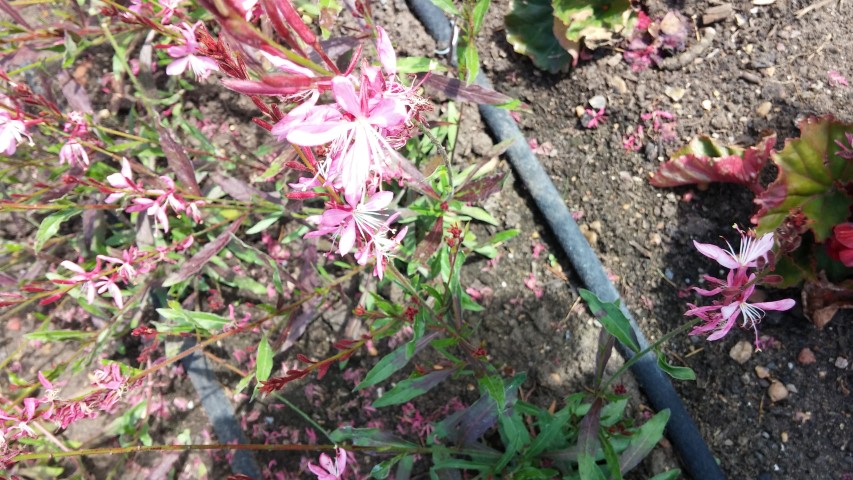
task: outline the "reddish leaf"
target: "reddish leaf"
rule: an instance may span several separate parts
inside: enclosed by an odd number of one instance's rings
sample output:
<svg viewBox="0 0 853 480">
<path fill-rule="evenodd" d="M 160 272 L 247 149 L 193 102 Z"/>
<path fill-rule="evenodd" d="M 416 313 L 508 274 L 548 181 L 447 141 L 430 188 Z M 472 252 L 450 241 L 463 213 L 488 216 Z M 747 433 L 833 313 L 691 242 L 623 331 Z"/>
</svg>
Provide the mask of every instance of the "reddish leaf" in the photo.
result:
<svg viewBox="0 0 853 480">
<path fill-rule="evenodd" d="M 225 87 L 239 93 L 250 95 L 290 95 L 305 90 L 305 88 L 289 85 L 281 86 L 271 85 L 263 82 L 230 78 L 226 78 L 221 81 Z"/>
<path fill-rule="evenodd" d="M 693 184 L 707 184 L 713 182 L 721 182 L 743 184 L 758 195 L 764 190 L 758 182 L 758 175 L 769 158 L 776 140 L 775 133 L 763 138 L 756 146 L 743 149 L 733 146 L 723 146 L 716 143 L 712 138 L 705 136 L 696 137 L 688 144 L 676 152 L 669 161 L 660 166 L 657 172 L 652 175 L 649 183 L 658 187 L 670 187 Z"/>
<path fill-rule="evenodd" d="M 506 172 L 500 172 L 481 177 L 465 184 L 458 189 L 454 195 L 454 199 L 467 202 L 480 201 L 501 190 L 506 176 Z"/>
<path fill-rule="evenodd" d="M 157 128 L 160 138 L 161 146 L 166 157 L 171 170 L 174 171 L 178 181 L 188 189 L 189 193 L 195 196 L 202 196 L 199 186 L 196 179 L 194 167 L 183 146 L 175 141 L 170 129 L 164 127 L 158 123 Z"/>
<path fill-rule="evenodd" d="M 443 217 L 439 217 L 431 229 L 417 247 L 414 255 L 414 259 L 424 264 L 428 261 L 437 250 L 441 244 L 444 231 L 444 221 Z"/>
<path fill-rule="evenodd" d="M 813 322 L 818 329 L 823 329 L 839 309 L 853 309 L 853 281 L 847 281 L 840 285 L 829 282 L 823 274 L 817 281 L 807 281 L 804 286 L 802 294 L 804 314 Z"/>
<path fill-rule="evenodd" d="M 466 85 L 464 82 L 454 78 L 440 75 L 430 74 L 423 81 L 424 86 L 431 88 L 444 94 L 450 98 L 456 100 L 466 101 L 478 104 L 500 105 L 511 102 L 513 99 L 508 96 L 478 85 Z"/>
<path fill-rule="evenodd" d="M 180 269 L 167 277 L 163 284 L 165 288 L 181 282 L 189 278 L 198 273 L 211 258 L 218 253 L 230 242 L 232 234 L 236 232 L 245 217 L 241 217 L 225 230 L 215 239 L 207 244 L 200 250 L 182 265 Z"/>
</svg>

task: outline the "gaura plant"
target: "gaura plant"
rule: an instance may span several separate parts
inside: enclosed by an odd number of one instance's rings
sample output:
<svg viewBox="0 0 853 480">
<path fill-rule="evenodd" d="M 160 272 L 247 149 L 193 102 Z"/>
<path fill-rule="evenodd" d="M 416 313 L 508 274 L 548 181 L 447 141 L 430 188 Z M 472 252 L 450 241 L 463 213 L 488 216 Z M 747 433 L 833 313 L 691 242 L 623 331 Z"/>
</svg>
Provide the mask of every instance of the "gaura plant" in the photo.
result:
<svg viewBox="0 0 853 480">
<path fill-rule="evenodd" d="M 234 450 L 234 445 L 191 443 L 201 433 L 153 432 L 152 423 L 192 407 L 165 397 L 164 380 L 180 377 L 179 360 L 197 352 L 231 372 L 233 397 L 247 403 L 263 395 L 279 400 L 301 385 L 306 393 L 330 374 L 357 380 L 354 401 L 365 415 L 381 408 L 398 408 L 421 435 L 401 443 L 369 425 L 344 426 L 329 433 L 309 415 L 293 407 L 312 428 L 304 432 L 282 429 L 241 448 L 270 452 L 312 452 L 312 459 L 267 465 L 267 474 L 294 478 L 293 463 L 322 480 L 361 477 L 367 462 L 374 478 L 384 478 L 391 467 L 399 478 L 409 478 L 417 455 L 436 462 L 419 468 L 466 472 L 560 472 L 571 478 L 622 477 L 656 445 L 668 415 L 663 411 L 650 419 L 625 415 L 624 390 L 607 388 L 625 369 L 604 380 L 598 373 L 593 395 L 570 395 L 553 411 L 538 407 L 520 395 L 523 376 L 506 374 L 488 359 L 488 339 L 477 338 L 480 306 L 465 289 L 460 270 L 475 254 L 493 258 L 517 230 L 475 235 L 475 223 L 500 224 L 477 203 L 500 190 L 505 177 L 488 158 L 463 167 L 453 161 L 460 115 L 455 102 L 447 103 L 447 117 L 433 122 L 423 86 L 438 85 L 487 102 L 502 97 L 448 77 L 409 75 L 428 70 L 432 60 L 397 58 L 390 34 L 374 22 L 368 2 L 349 5 L 356 26 L 347 37 L 332 37 L 334 21 L 342 6 L 330 1 L 300 9 L 290 1 L 133 1 L 126 6 L 106 0 L 99 10 L 85 11 L 74 1 L 60 26 L 31 23 L 7 5 L 17 24 L 1 24 L 4 60 L 30 54 L 26 63 L 0 73 L 0 152 L 3 220 L 22 232 L 0 242 L 0 320 L 24 330 L 13 354 L 0 360 L 0 468 L 16 476 L 34 472 L 44 477 L 88 475 L 80 456 L 113 455 L 115 473 L 132 464 L 135 453 Z M 216 140 L 221 128 L 190 97 L 223 87 L 247 101 L 264 136 L 257 148 L 242 146 L 238 135 Z M 417 419 L 412 402 L 462 380 L 479 386 L 480 399 L 428 421 Z M 361 328 L 323 345 L 322 354 L 296 352 L 302 333 L 334 308 Z M 100 449 L 81 446 L 69 426 L 114 414 Z M 624 319 L 612 318 L 619 307 L 585 296 L 603 324 L 617 336 L 625 334 Z M 361 378 L 348 369 L 360 351 L 385 348 L 395 342 Z M 30 366 L 24 353 L 47 344 L 66 355 L 51 364 Z M 479 29 L 488 1 L 479 1 L 461 9 L 472 33 Z M 84 87 L 86 61 L 104 60 L 106 74 Z M 614 341 L 603 335 L 599 369 L 601 373 Z M 687 379 L 683 368 L 667 370 Z"/>
<path fill-rule="evenodd" d="M 830 116 L 805 118 L 798 123 L 802 134 L 797 138 L 787 139 L 782 150 L 774 151 L 775 135 L 764 137 L 757 146 L 745 148 L 720 145 L 708 137 L 698 137 L 681 149 L 651 177 L 651 184 L 660 187 L 727 182 L 745 185 L 756 194 L 757 211 L 752 218 L 758 235 L 774 233 L 779 247 L 775 272 L 780 278 L 774 285 L 783 288 L 802 285 L 802 304 L 806 315 L 819 327 L 824 326 L 840 308 L 853 308 L 853 258 L 850 253 L 851 245 L 853 188 L 853 124 L 842 122 Z M 775 180 L 767 186 L 760 184 L 760 174 L 768 160 L 772 160 L 778 172 Z"/>
</svg>

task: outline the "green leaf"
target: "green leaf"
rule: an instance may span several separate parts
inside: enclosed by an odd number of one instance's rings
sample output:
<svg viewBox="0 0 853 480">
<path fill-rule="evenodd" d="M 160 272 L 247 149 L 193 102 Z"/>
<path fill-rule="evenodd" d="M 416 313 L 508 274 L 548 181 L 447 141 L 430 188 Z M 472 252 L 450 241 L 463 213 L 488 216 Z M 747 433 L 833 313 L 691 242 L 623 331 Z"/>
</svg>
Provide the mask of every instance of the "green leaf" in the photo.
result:
<svg viewBox="0 0 853 480">
<path fill-rule="evenodd" d="M 370 370 L 362 381 L 355 387 L 354 391 L 358 391 L 364 388 L 375 385 L 386 379 L 394 373 L 402 369 L 416 353 L 422 349 L 432 340 L 438 336 L 437 331 L 421 338 L 414 345 L 411 352 L 408 351 L 410 343 L 399 347 L 389 354 L 384 357 Z"/>
<path fill-rule="evenodd" d="M 511 12 L 505 17 L 506 32 L 507 40 L 517 53 L 530 57 L 536 67 L 554 73 L 567 68 L 570 64 L 572 59 L 568 53 L 557 40 L 554 34 L 554 12 L 551 0 L 513 0 Z"/>
<path fill-rule="evenodd" d="M 498 414 L 501 415 L 504 409 L 505 401 L 505 385 L 500 375 L 492 375 L 480 378 L 478 382 L 482 390 L 486 392 L 494 399 Z"/>
<path fill-rule="evenodd" d="M 281 216 L 279 215 L 274 215 L 263 219 L 253 226 L 246 231 L 246 235 L 250 235 L 262 232 L 280 220 Z"/>
<path fill-rule="evenodd" d="M 560 443 L 564 441 L 565 437 L 563 429 L 570 417 L 568 410 L 562 409 L 549 418 L 541 432 L 536 437 L 525 452 L 525 458 L 530 459 L 536 458 L 541 453 L 552 449 L 561 447 Z"/>
<path fill-rule="evenodd" d="M 455 370 L 442 370 L 438 371 L 434 371 L 420 377 L 407 379 L 400 382 L 392 389 L 376 400 L 372 404 L 373 408 L 378 408 L 387 406 L 400 404 L 408 401 L 429 391 L 451 375 Z"/>
<path fill-rule="evenodd" d="M 95 332 L 84 332 L 76 330 L 51 330 L 49 331 L 39 331 L 26 334 L 24 337 L 29 340 L 48 341 L 82 340 L 88 339 L 98 334 Z"/>
<path fill-rule="evenodd" d="M 330 437 L 333 442 L 337 444 L 348 442 L 356 446 L 369 447 L 394 447 L 402 449 L 411 449 L 418 448 L 418 445 L 401 439 L 397 437 L 392 433 L 374 428 L 357 428 L 349 426 L 344 426 L 330 433 Z"/>
<path fill-rule="evenodd" d="M 648 480 L 675 480 L 681 478 L 681 469 L 672 469 L 674 470 L 669 470 L 656 475 Z"/>
<path fill-rule="evenodd" d="M 256 377 L 250 374 L 242 378 L 237 384 L 234 388 L 234 394 L 241 393 Z"/>
<path fill-rule="evenodd" d="M 461 71 L 464 72 L 466 85 L 470 85 L 473 84 L 479 71 L 479 55 L 475 44 L 467 41 L 460 41 L 458 45 L 459 65 Z"/>
<path fill-rule="evenodd" d="M 612 44 L 617 34 L 629 32 L 633 26 L 631 0 L 553 0 L 553 6 L 555 19 L 552 30 L 560 43 L 576 61 L 582 45 L 592 50 L 602 45 Z"/>
<path fill-rule="evenodd" d="M 484 209 L 479 207 L 464 205 L 455 211 L 461 214 L 483 222 L 488 223 L 495 226 L 500 226 L 500 223 L 488 212 Z"/>
<path fill-rule="evenodd" d="M 629 445 L 622 453 L 619 460 L 620 469 L 623 474 L 629 471 L 639 464 L 652 450 L 657 444 L 663 436 L 664 429 L 670 417 L 670 412 L 667 408 L 658 413 L 639 428 L 631 438 Z"/>
<path fill-rule="evenodd" d="M 635 352 L 639 352 L 639 348 L 634 339 L 632 329 L 629 321 L 619 307 L 618 301 L 606 303 L 601 301 L 593 292 L 583 289 L 579 289 L 579 294 L 588 305 L 593 314 L 597 317 L 607 331 L 623 344 L 629 347 Z"/>
<path fill-rule="evenodd" d="M 658 367 L 672 377 L 678 380 L 695 380 L 696 378 L 695 372 L 690 367 L 679 366 L 675 366 L 668 363 L 666 357 L 663 352 L 656 348 L 657 361 Z"/>
<path fill-rule="evenodd" d="M 269 343 L 266 335 L 264 335 L 258 346 L 257 352 L 255 376 L 259 382 L 268 380 L 272 370 L 273 364 L 273 352 Z"/>
<path fill-rule="evenodd" d="M 397 59 L 397 71 L 401 74 L 411 74 L 429 72 L 440 72 L 445 71 L 448 69 L 437 60 L 433 58 L 421 57 L 402 57 Z"/>
<path fill-rule="evenodd" d="M 471 37 L 476 37 L 479 33 L 485 16 L 489 8 L 490 4 L 490 0 L 478 0 L 473 10 L 472 18 L 473 28 L 473 32 L 469 32 Z"/>
<path fill-rule="evenodd" d="M 592 455 L 585 453 L 580 453 L 578 457 L 578 468 L 581 480 L 607 480 L 604 474 L 596 463 Z"/>
<path fill-rule="evenodd" d="M 801 133 L 800 138 L 787 141 L 784 149 L 772 157 L 779 170 L 777 178 L 755 201 L 762 207 L 757 215 L 759 233 L 771 232 L 781 225 L 792 211 L 801 210 L 808 220 L 817 241 L 822 242 L 832 235 L 832 227 L 847 221 L 851 199 L 842 186 L 853 180 L 853 162 L 838 155 L 840 148 L 836 141 L 848 146 L 845 134 L 853 134 L 853 124 L 843 123 L 829 116 L 820 118 L 806 118 L 799 123 Z"/>
<path fill-rule="evenodd" d="M 74 216 L 80 214 L 83 210 L 76 208 L 70 208 L 53 213 L 46 217 L 41 223 L 37 232 L 34 244 L 34 251 L 39 252 L 47 241 L 58 233 L 61 224 Z"/>
<path fill-rule="evenodd" d="M 461 13 L 459 11 L 455 6 L 451 0 L 432 0 L 433 5 L 434 4 L 446 13 L 452 16 L 461 17 Z"/>
<path fill-rule="evenodd" d="M 515 237 L 520 234 L 520 230 L 516 229 L 508 229 L 503 231 L 496 233 L 487 243 L 491 245 L 496 245 L 503 242 L 507 241 Z"/>
<path fill-rule="evenodd" d="M 505 452 L 495 466 L 495 471 L 502 471 L 522 448 L 530 442 L 530 436 L 524 423 L 518 412 L 514 412 L 510 415 L 500 415 L 498 428 L 505 448 Z"/>
</svg>

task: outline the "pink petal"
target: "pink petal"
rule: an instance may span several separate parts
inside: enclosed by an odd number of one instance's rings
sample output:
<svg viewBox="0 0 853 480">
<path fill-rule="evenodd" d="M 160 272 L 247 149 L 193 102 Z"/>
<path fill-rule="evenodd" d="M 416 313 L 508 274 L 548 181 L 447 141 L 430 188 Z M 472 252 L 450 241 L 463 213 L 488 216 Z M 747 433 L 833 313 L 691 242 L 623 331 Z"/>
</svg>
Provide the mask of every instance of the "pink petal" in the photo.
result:
<svg viewBox="0 0 853 480">
<path fill-rule="evenodd" d="M 64 261 L 60 263 L 60 267 L 61 266 L 73 272 L 80 274 L 86 274 L 86 272 L 83 268 L 76 264 L 70 261 Z"/>
<path fill-rule="evenodd" d="M 167 74 L 172 76 L 179 75 L 184 73 L 189 63 L 189 57 L 183 57 L 175 60 L 168 65 L 166 70 Z"/>
<path fill-rule="evenodd" d="M 738 262 L 733 258 L 729 252 L 713 244 L 705 244 L 694 241 L 694 245 L 699 252 L 708 257 L 713 259 L 723 266 L 731 269 L 738 268 L 739 266 Z"/>
<path fill-rule="evenodd" d="M 785 311 L 791 309 L 796 304 L 795 300 L 791 299 L 782 299 L 782 300 L 767 302 L 761 302 L 750 305 L 765 310 Z"/>
<path fill-rule="evenodd" d="M 339 76 L 332 79 L 332 88 L 336 101 L 345 111 L 358 118 L 362 118 L 365 116 L 354 87 L 351 81 L 345 77 Z"/>
<path fill-rule="evenodd" d="M 379 26 L 376 26 L 377 36 L 377 49 L 380 61 L 385 71 L 388 75 L 392 75 L 396 74 L 396 55 L 387 34 L 383 28 Z"/>
<path fill-rule="evenodd" d="M 363 205 L 363 209 L 369 211 L 373 211 L 380 210 L 388 206 L 393 199 L 394 195 L 391 191 L 380 191 L 370 196 L 367 202 Z"/>
<path fill-rule="evenodd" d="M 343 474 L 346 467 L 347 461 L 347 454 L 345 450 L 340 448 L 336 448 L 337 455 L 336 456 L 336 464 L 335 464 L 337 472 L 336 472 L 339 476 Z"/>
<path fill-rule="evenodd" d="M 338 122 L 329 122 L 317 124 L 304 124 L 295 126 L 287 133 L 286 137 L 287 141 L 296 145 L 305 146 L 319 146 L 333 141 L 341 136 L 354 126 L 349 122 L 340 121 Z"/>
<path fill-rule="evenodd" d="M 345 255 L 351 251 L 355 243 L 356 239 L 356 233 L 355 222 L 351 221 L 345 227 L 340 239 L 339 244 L 339 251 L 340 255 Z"/>
<path fill-rule="evenodd" d="M 373 125 L 385 128 L 392 128 L 400 125 L 404 123 L 406 119 L 406 114 L 405 107 L 402 102 L 394 99 L 384 99 L 370 111 L 369 122 Z"/>
</svg>

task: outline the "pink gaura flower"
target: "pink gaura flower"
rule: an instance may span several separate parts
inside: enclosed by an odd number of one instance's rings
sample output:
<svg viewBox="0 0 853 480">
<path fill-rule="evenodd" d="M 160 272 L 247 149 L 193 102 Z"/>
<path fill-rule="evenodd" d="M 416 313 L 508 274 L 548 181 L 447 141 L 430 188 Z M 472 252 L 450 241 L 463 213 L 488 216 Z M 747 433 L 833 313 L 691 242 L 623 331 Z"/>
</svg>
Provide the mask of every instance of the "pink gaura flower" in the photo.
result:
<svg viewBox="0 0 853 480">
<path fill-rule="evenodd" d="M 123 302 L 123 297 L 120 289 L 111 277 L 101 276 L 95 284 L 98 294 L 101 295 L 106 292 L 109 292 L 117 308 L 122 309 L 124 305 Z"/>
<path fill-rule="evenodd" d="M 132 264 L 135 261 L 138 250 L 135 246 L 132 246 L 122 252 L 122 259 L 103 255 L 99 255 L 96 257 L 109 263 L 119 265 L 118 275 L 124 282 L 130 282 L 138 273 Z"/>
<path fill-rule="evenodd" d="M 26 133 L 26 124 L 19 119 L 13 119 L 9 113 L 4 109 L 0 108 L 0 151 L 6 155 L 11 156 L 16 152 L 17 146 L 23 143 L 23 138 L 27 137 L 32 146 L 32 138 Z"/>
<path fill-rule="evenodd" d="M 353 202 L 351 198 L 347 198 L 347 205 L 336 205 L 332 208 L 328 208 L 320 218 L 318 230 L 308 233 L 306 237 L 314 237 L 331 234 L 339 239 L 339 255 L 345 255 L 351 251 L 359 239 L 368 240 L 385 229 L 390 217 L 383 211 L 393 199 L 393 193 L 389 191 L 381 191 L 370 195 L 365 202 Z"/>
<path fill-rule="evenodd" d="M 335 447 L 336 457 L 334 463 L 326 453 L 322 453 L 319 460 L 320 464 L 319 466 L 312 463 L 308 463 L 308 469 L 317 476 L 317 480 L 341 480 L 345 471 L 347 462 L 347 453 L 343 448 Z"/>
<path fill-rule="evenodd" d="M 373 273 L 381 280 L 383 277 L 388 261 L 394 256 L 393 253 L 401 243 L 407 232 L 408 227 L 404 227 L 394 234 L 394 231 L 387 227 L 382 235 L 375 235 L 370 238 L 355 255 L 357 262 L 361 265 L 365 265 L 371 258 L 375 258 L 375 265 Z"/>
<path fill-rule="evenodd" d="M 78 166 L 86 170 L 89 166 L 89 158 L 85 149 L 75 138 L 71 138 L 61 148 L 59 154 L 59 163 L 62 164 L 66 163 L 70 166 Z"/>
<path fill-rule="evenodd" d="M 106 198 L 105 203 L 109 204 L 114 203 L 125 196 L 128 192 L 125 191 L 129 190 L 134 192 L 141 193 L 142 191 L 141 187 L 132 179 L 133 173 L 130 164 L 126 158 L 122 158 L 121 163 L 122 167 L 120 173 L 114 173 L 107 176 L 106 180 L 113 188 L 117 189 L 126 190 L 112 193 Z"/>
<path fill-rule="evenodd" d="M 694 241 L 695 246 L 699 252 L 708 257 L 713 259 L 724 267 L 732 269 L 754 267 L 756 267 L 759 259 L 767 260 L 768 254 L 773 247 L 774 243 L 774 237 L 772 232 L 768 233 L 757 239 L 751 232 L 741 232 L 741 242 L 737 254 L 731 245 L 727 242 L 729 249 L 727 251 L 713 244 L 704 244 Z"/>
<path fill-rule="evenodd" d="M 764 317 L 767 310 L 784 311 L 791 309 L 797 303 L 791 299 L 784 299 L 776 301 L 751 303 L 748 300 L 755 290 L 755 273 L 747 279 L 747 285 L 741 294 L 731 301 L 722 303 L 716 301 L 714 305 L 702 307 L 693 307 L 684 314 L 690 316 L 696 316 L 702 319 L 705 323 L 694 328 L 690 333 L 691 335 L 706 334 L 710 333 L 708 337 L 709 341 L 719 340 L 728 334 L 739 318 L 741 318 L 740 324 L 742 328 L 751 329 L 755 332 L 755 344 L 759 347 L 758 325 Z"/>
<path fill-rule="evenodd" d="M 60 263 L 60 266 L 76 274 L 67 280 L 54 280 L 54 283 L 77 284 L 81 287 L 81 291 L 87 300 L 89 304 L 93 304 L 97 288 L 94 281 L 100 276 L 101 267 L 99 259 L 96 266 L 90 273 L 77 264 L 67 260 Z"/>
<path fill-rule="evenodd" d="M 202 23 L 198 22 L 192 26 L 183 22 L 183 27 L 178 29 L 185 41 L 184 45 L 175 45 L 168 48 L 167 52 L 174 60 L 167 67 L 166 71 L 168 75 L 180 75 L 184 73 L 188 67 L 192 70 L 198 81 L 203 81 L 209 76 L 211 72 L 219 70 L 218 63 L 212 59 L 201 55 L 197 55 L 199 45 L 196 39 L 195 31 Z"/>
</svg>

